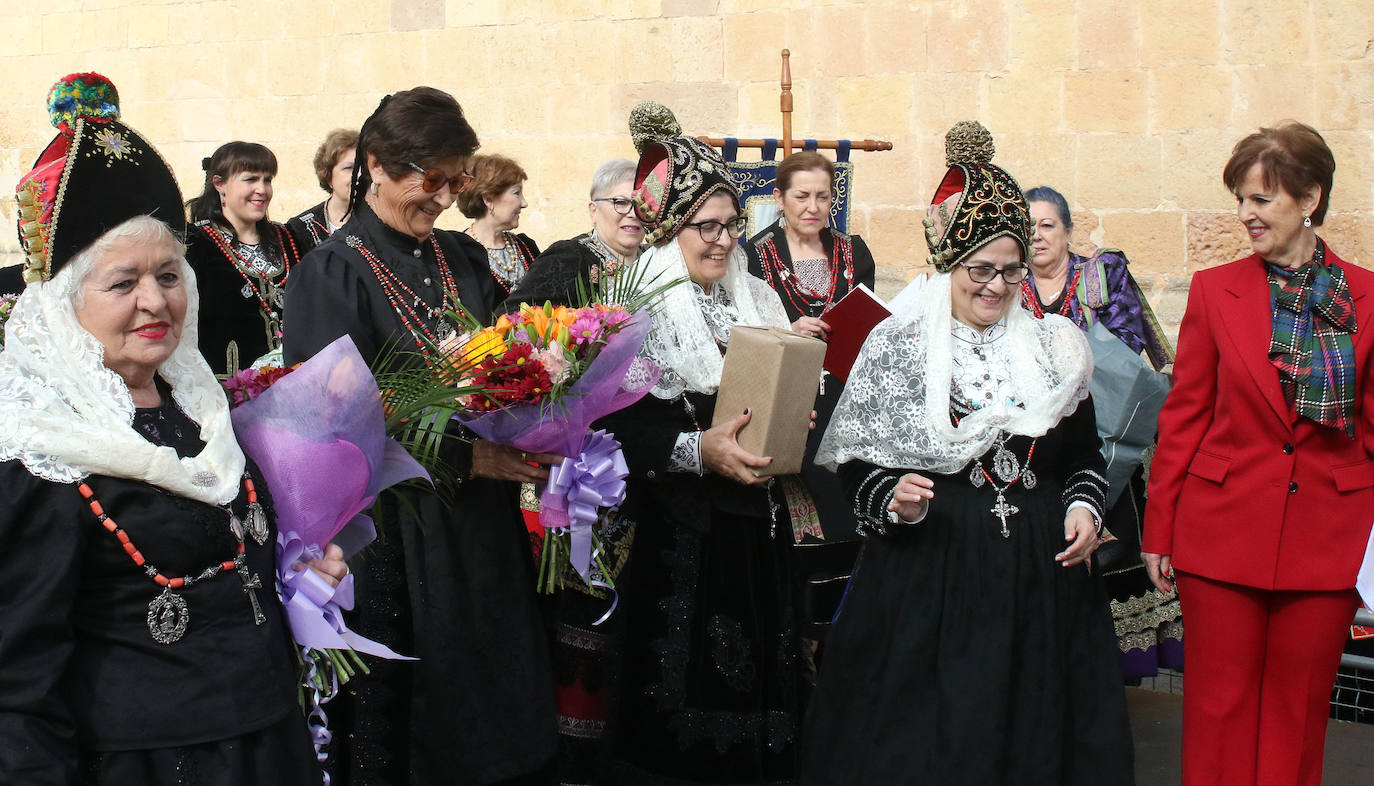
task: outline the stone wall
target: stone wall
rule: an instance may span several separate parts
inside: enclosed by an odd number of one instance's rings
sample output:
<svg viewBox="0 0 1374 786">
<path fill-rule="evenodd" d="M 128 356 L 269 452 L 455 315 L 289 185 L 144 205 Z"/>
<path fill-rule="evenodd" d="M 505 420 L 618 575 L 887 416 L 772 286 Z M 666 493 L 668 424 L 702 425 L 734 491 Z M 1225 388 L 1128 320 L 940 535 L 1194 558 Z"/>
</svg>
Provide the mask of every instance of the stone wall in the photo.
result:
<svg viewBox="0 0 1374 786">
<path fill-rule="evenodd" d="M 1236 257 L 1247 247 L 1219 173 L 1234 141 L 1257 126 L 1290 116 L 1316 125 L 1332 144 L 1339 165 L 1326 234 L 1339 254 L 1374 265 L 1374 4 L 1366 0 L 1149 0 L 961 0 L 957 2 L 778 2 L 771 0 L 204 0 L 48 0 L 44 5 L 7 3 L 0 20 L 0 182 L 15 183 L 51 136 L 42 105 L 47 85 L 66 72 L 98 69 L 121 90 L 125 118 L 161 147 L 189 196 L 200 188 L 199 160 L 223 141 L 248 138 L 272 146 L 282 162 L 272 214 L 280 220 L 321 199 L 308 162 L 323 133 L 336 126 L 358 126 L 384 93 L 426 82 L 454 93 L 467 109 L 486 149 L 515 156 L 531 174 L 522 228 L 544 244 L 585 229 L 585 187 L 603 159 L 632 155 L 624 124 L 630 106 L 647 97 L 669 104 L 693 134 L 778 137 L 779 50 L 792 49 L 796 137 L 882 138 L 894 142 L 893 153 L 856 153 L 854 230 L 867 236 L 882 268 L 881 288 L 889 293 L 923 267 L 922 210 L 943 170 L 942 134 L 956 120 L 980 118 L 998 140 L 999 160 L 1027 185 L 1050 184 L 1065 192 L 1076 212 L 1078 250 L 1104 245 L 1124 248 L 1166 323 L 1176 323 L 1191 272 Z M 0 254 L 16 262 L 14 234 L 0 231 Z M 13 225 L 13 198 L 0 199 L 0 223 Z M 442 225 L 465 225 L 455 210 Z"/>
</svg>

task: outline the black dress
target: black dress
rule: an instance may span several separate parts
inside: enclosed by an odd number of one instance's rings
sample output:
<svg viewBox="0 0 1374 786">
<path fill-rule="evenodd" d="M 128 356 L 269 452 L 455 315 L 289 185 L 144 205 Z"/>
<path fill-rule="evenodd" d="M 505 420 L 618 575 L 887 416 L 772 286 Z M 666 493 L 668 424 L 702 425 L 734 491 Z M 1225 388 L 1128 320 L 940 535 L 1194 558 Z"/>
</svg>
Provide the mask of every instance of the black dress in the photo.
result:
<svg viewBox="0 0 1374 786">
<path fill-rule="evenodd" d="M 23 265 L 0 267 L 0 295 L 12 294 L 18 295 L 23 293 L 25 286 L 22 276 Z"/>
<path fill-rule="evenodd" d="M 173 785 L 318 784 L 321 776 L 295 693 L 295 664 L 280 605 L 273 593 L 275 527 L 264 545 L 245 540 L 247 567 L 265 586 L 256 591 L 266 621 L 258 626 L 241 578 L 231 571 L 177 591 L 189 608 L 189 624 L 181 640 L 165 645 L 153 640 L 146 617 L 161 588 L 133 563 L 115 536 L 105 530 L 75 486 L 34 478 L 17 459 L 0 464 L 5 501 L 0 510 L 0 709 L 0 783 L 33 786 Z M 237 546 L 223 509 L 173 495 L 140 481 L 92 475 L 87 481 L 106 513 L 118 522 L 148 561 L 168 576 L 198 575 L 204 568 L 233 558 Z M 136 411 L 135 426 L 153 443 L 174 447 L 182 457 L 202 450 L 198 427 L 173 404 Z M 246 516 L 245 492 L 230 505 L 240 518 Z M 271 504 L 261 479 L 254 485 L 267 509 Z"/>
<path fill-rule="evenodd" d="M 808 534 L 798 543 L 795 565 L 798 574 L 795 581 L 806 636 L 812 640 L 824 640 L 858 550 L 855 517 L 836 475 L 814 463 L 815 455 L 843 389 L 843 382 L 827 373 L 813 405 L 817 413 L 815 429 L 809 434 L 800 478 L 814 505 L 824 541 Z M 751 274 L 766 281 L 779 295 L 791 323 L 803 316 L 821 317 L 859 283 L 872 289 L 875 278 L 875 262 L 862 238 L 826 228 L 821 231 L 821 242 L 827 250 L 831 270 L 835 272 L 832 287 L 818 293 L 798 283 L 784 229 L 775 223 L 753 236 L 745 246 Z M 798 501 L 794 492 L 788 501 L 798 519 L 807 514 L 805 501 Z"/>
<path fill-rule="evenodd" d="M 301 258 L 294 238 L 281 224 L 271 223 L 282 258 L 268 254 L 263 246 L 245 246 L 226 233 L 201 221 L 188 229 L 186 258 L 196 277 L 200 298 L 199 347 L 215 374 L 225 377 L 247 367 L 257 358 L 281 346 L 284 328 L 284 291 L 289 277 Z"/>
<path fill-rule="evenodd" d="M 327 240 L 331 235 L 328 224 L 327 200 L 320 203 L 287 220 L 284 225 L 295 241 L 299 253 L 302 257 L 315 247 Z"/>
<path fill-rule="evenodd" d="M 540 306 L 547 301 L 557 305 L 569 305 L 578 302 L 579 291 L 589 293 L 594 291 L 593 287 L 606 276 L 616 275 L 623 263 L 598 252 L 599 242 L 588 232 L 574 238 L 557 241 L 540 253 L 524 276 L 510 292 L 501 310 L 508 313 L 524 302 Z"/>
<path fill-rule="evenodd" d="M 598 423 L 622 442 L 630 474 L 624 512 L 639 524 L 628 564 L 617 583 L 624 631 L 624 661 L 611 733 L 614 746 L 610 782 L 638 786 L 661 784 L 780 784 L 793 782 L 800 706 L 797 632 L 788 582 L 791 540 L 784 517 L 775 527 L 765 489 L 741 485 L 708 472 L 705 476 L 669 471 L 670 457 L 679 434 L 710 426 L 716 397 L 690 392 L 673 402 L 650 396 Z"/>
<path fill-rule="evenodd" d="M 336 784 L 490 784 L 540 771 L 553 756 L 556 736 L 548 652 L 535 600 L 533 567 L 516 503 L 517 484 L 474 478 L 465 481 L 452 508 L 426 492 L 409 494 L 410 508 L 386 510 L 378 524 L 379 538 L 352 562 L 359 603 L 348 623 L 356 630 L 420 661 L 369 661 L 373 673 L 356 677 L 347 685 L 344 701 L 329 705 L 342 744 L 330 756 Z M 387 227 L 364 205 L 343 228 L 309 254 L 293 277 L 287 299 L 293 323 L 284 348 L 288 364 L 304 360 L 347 332 L 370 364 L 386 346 L 414 349 L 414 342 L 361 252 L 348 244 L 356 239 L 427 304 L 441 300 L 441 279 L 433 247 Z M 461 302 L 480 320 L 487 320 L 497 295 L 489 273 L 468 263 L 450 233 L 437 231 L 434 236 L 451 270 Z M 447 459 L 465 476 L 470 466 L 470 444 L 460 442 Z"/>
<path fill-rule="evenodd" d="M 1053 557 L 1064 549 L 1065 501 L 1086 489 L 1099 498 L 1106 492 L 1091 474 L 1103 471 L 1090 398 L 1074 411 L 1035 443 L 1031 467 L 1039 481 L 1033 492 L 1012 484 L 1005 499 L 1020 510 L 1007 518 L 1008 538 L 991 510 L 997 495 L 987 484 L 974 488 L 968 467 L 953 475 L 933 475 L 935 496 L 925 520 L 912 526 L 887 523 L 885 506 L 898 477 L 906 472 L 855 461 L 842 465 L 839 474 L 862 522 L 872 529 L 827 645 L 826 658 L 809 712 L 802 766 L 803 784 L 959 784 L 968 786 L 1012 784 L 1132 784 L 1132 741 L 1102 581 L 1082 567 L 1062 568 Z M 1012 436 L 1006 447 L 1023 461 L 1031 450 L 1031 439 Z M 991 450 L 983 465 L 993 467 Z"/>
<path fill-rule="evenodd" d="M 559 736 L 558 773 L 560 783 L 602 783 L 608 752 L 605 740 L 622 659 L 625 613 L 618 610 L 605 617 L 613 599 L 605 592 L 591 587 L 571 575 L 561 589 L 540 599 L 548 629 L 555 682 Z M 611 259 L 589 232 L 575 238 L 557 241 L 541 253 L 498 310 L 506 314 L 516 310 L 521 303 L 567 305 L 580 302 L 579 292 L 592 292 L 593 283 L 616 272 L 620 263 Z M 637 532 L 637 524 L 624 508 L 602 516 L 599 535 L 610 580 L 620 586 L 620 570 L 625 565 Z M 539 516 L 536 510 L 525 511 L 526 519 Z M 535 549 L 542 549 L 542 538 L 535 537 Z"/>
</svg>

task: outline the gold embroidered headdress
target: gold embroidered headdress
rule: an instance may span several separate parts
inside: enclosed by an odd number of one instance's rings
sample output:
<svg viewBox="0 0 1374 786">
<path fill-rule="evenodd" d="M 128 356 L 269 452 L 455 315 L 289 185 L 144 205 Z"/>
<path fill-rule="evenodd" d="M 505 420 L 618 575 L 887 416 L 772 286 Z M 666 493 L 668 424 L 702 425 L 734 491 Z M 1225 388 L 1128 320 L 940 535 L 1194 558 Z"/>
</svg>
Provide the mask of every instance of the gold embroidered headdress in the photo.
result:
<svg viewBox="0 0 1374 786">
<path fill-rule="evenodd" d="M 184 233 L 185 221 L 180 192 L 172 172 L 149 142 L 119 120 L 117 91 L 107 78 L 93 72 L 66 75 L 49 90 L 47 104 L 51 122 L 60 132 L 38 158 L 32 170 L 21 179 L 17 188 L 19 238 L 25 254 L 23 277 L 26 284 L 49 280 L 68 260 L 108 230 L 137 215 L 150 215 L 169 225 L 175 232 Z"/>
<path fill-rule="evenodd" d="M 1012 237 L 1022 248 L 1024 262 L 1029 266 L 1031 259 L 1031 224 L 1024 194 L 1014 178 L 1003 169 L 991 163 L 995 150 L 991 134 L 977 121 L 960 121 L 946 134 L 946 156 L 949 169 L 936 192 L 924 223 L 930 255 L 927 261 L 940 272 L 947 272 L 980 246 L 999 237 Z"/>
</svg>

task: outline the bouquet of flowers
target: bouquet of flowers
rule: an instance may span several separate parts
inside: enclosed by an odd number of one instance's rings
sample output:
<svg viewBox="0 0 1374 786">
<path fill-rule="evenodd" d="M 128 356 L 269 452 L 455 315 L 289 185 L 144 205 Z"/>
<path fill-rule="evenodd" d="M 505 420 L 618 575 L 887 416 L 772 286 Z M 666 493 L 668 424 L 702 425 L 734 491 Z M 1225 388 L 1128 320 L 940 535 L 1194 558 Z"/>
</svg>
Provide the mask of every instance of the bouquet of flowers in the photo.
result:
<svg viewBox="0 0 1374 786">
<path fill-rule="evenodd" d="M 387 436 L 380 389 L 349 336 L 343 336 L 304 363 L 294 367 L 265 366 L 240 372 L 224 383 L 232 402 L 231 416 L 240 445 L 259 468 L 271 492 L 277 519 L 277 586 L 305 673 L 299 690 L 319 756 L 331 737 L 322 707 L 356 671 L 368 671 L 358 652 L 389 659 L 407 659 L 383 645 L 351 632 L 343 622 L 342 611 L 353 607 L 353 577 L 346 575 L 336 588 L 302 564 L 321 556 L 327 543 L 339 544 L 347 559 L 376 538 L 374 522 L 362 512 L 370 508 L 383 489 L 411 478 L 429 478 L 424 469 L 396 442 Z"/>
<path fill-rule="evenodd" d="M 611 590 L 610 573 L 598 565 L 604 580 L 590 577 L 592 563 L 600 561 L 601 548 L 594 528 L 600 508 L 614 508 L 623 502 L 628 471 L 618 442 L 604 431 L 590 431 L 591 422 L 636 402 L 654 386 L 660 371 L 651 361 L 635 357 L 651 326 L 648 312 L 597 303 L 580 308 L 524 305 L 515 313 L 500 316 L 494 325 L 451 337 L 439 346 L 444 358 L 463 370 L 456 375 L 479 389 L 461 398 L 454 417 L 484 439 L 525 451 L 555 453 L 569 457 L 553 468 L 540 496 L 540 522 L 544 528 L 544 546 L 540 552 L 539 589 L 551 593 L 561 584 L 561 560 L 566 559 L 588 585 Z"/>
<path fill-rule="evenodd" d="M 0 297 L 0 347 L 3 347 L 5 339 L 4 327 L 18 299 L 18 295 L 7 294 Z"/>
</svg>

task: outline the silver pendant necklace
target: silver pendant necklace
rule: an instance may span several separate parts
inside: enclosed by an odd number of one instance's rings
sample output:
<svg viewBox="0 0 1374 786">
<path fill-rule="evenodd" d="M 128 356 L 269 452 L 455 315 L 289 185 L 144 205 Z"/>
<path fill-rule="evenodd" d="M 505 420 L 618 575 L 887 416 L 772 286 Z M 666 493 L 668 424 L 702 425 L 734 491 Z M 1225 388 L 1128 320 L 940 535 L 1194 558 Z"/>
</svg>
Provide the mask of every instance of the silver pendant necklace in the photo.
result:
<svg viewBox="0 0 1374 786">
<path fill-rule="evenodd" d="M 976 459 L 969 475 L 969 481 L 976 490 L 986 483 L 996 492 L 995 505 L 989 510 L 1000 520 L 1002 537 L 1009 538 L 1010 532 L 1007 522 L 1008 517 L 1020 512 L 1019 508 L 1009 503 L 1004 493 L 1019 480 L 1025 489 L 1030 490 L 1035 489 L 1038 480 L 1029 466 L 1035 450 L 1036 440 L 1032 440 L 1024 466 L 1005 445 L 1010 435 L 1002 431 L 997 438 L 997 446 L 993 456 L 993 472 L 1005 484 L 999 487 L 982 463 L 981 458 Z"/>
</svg>

